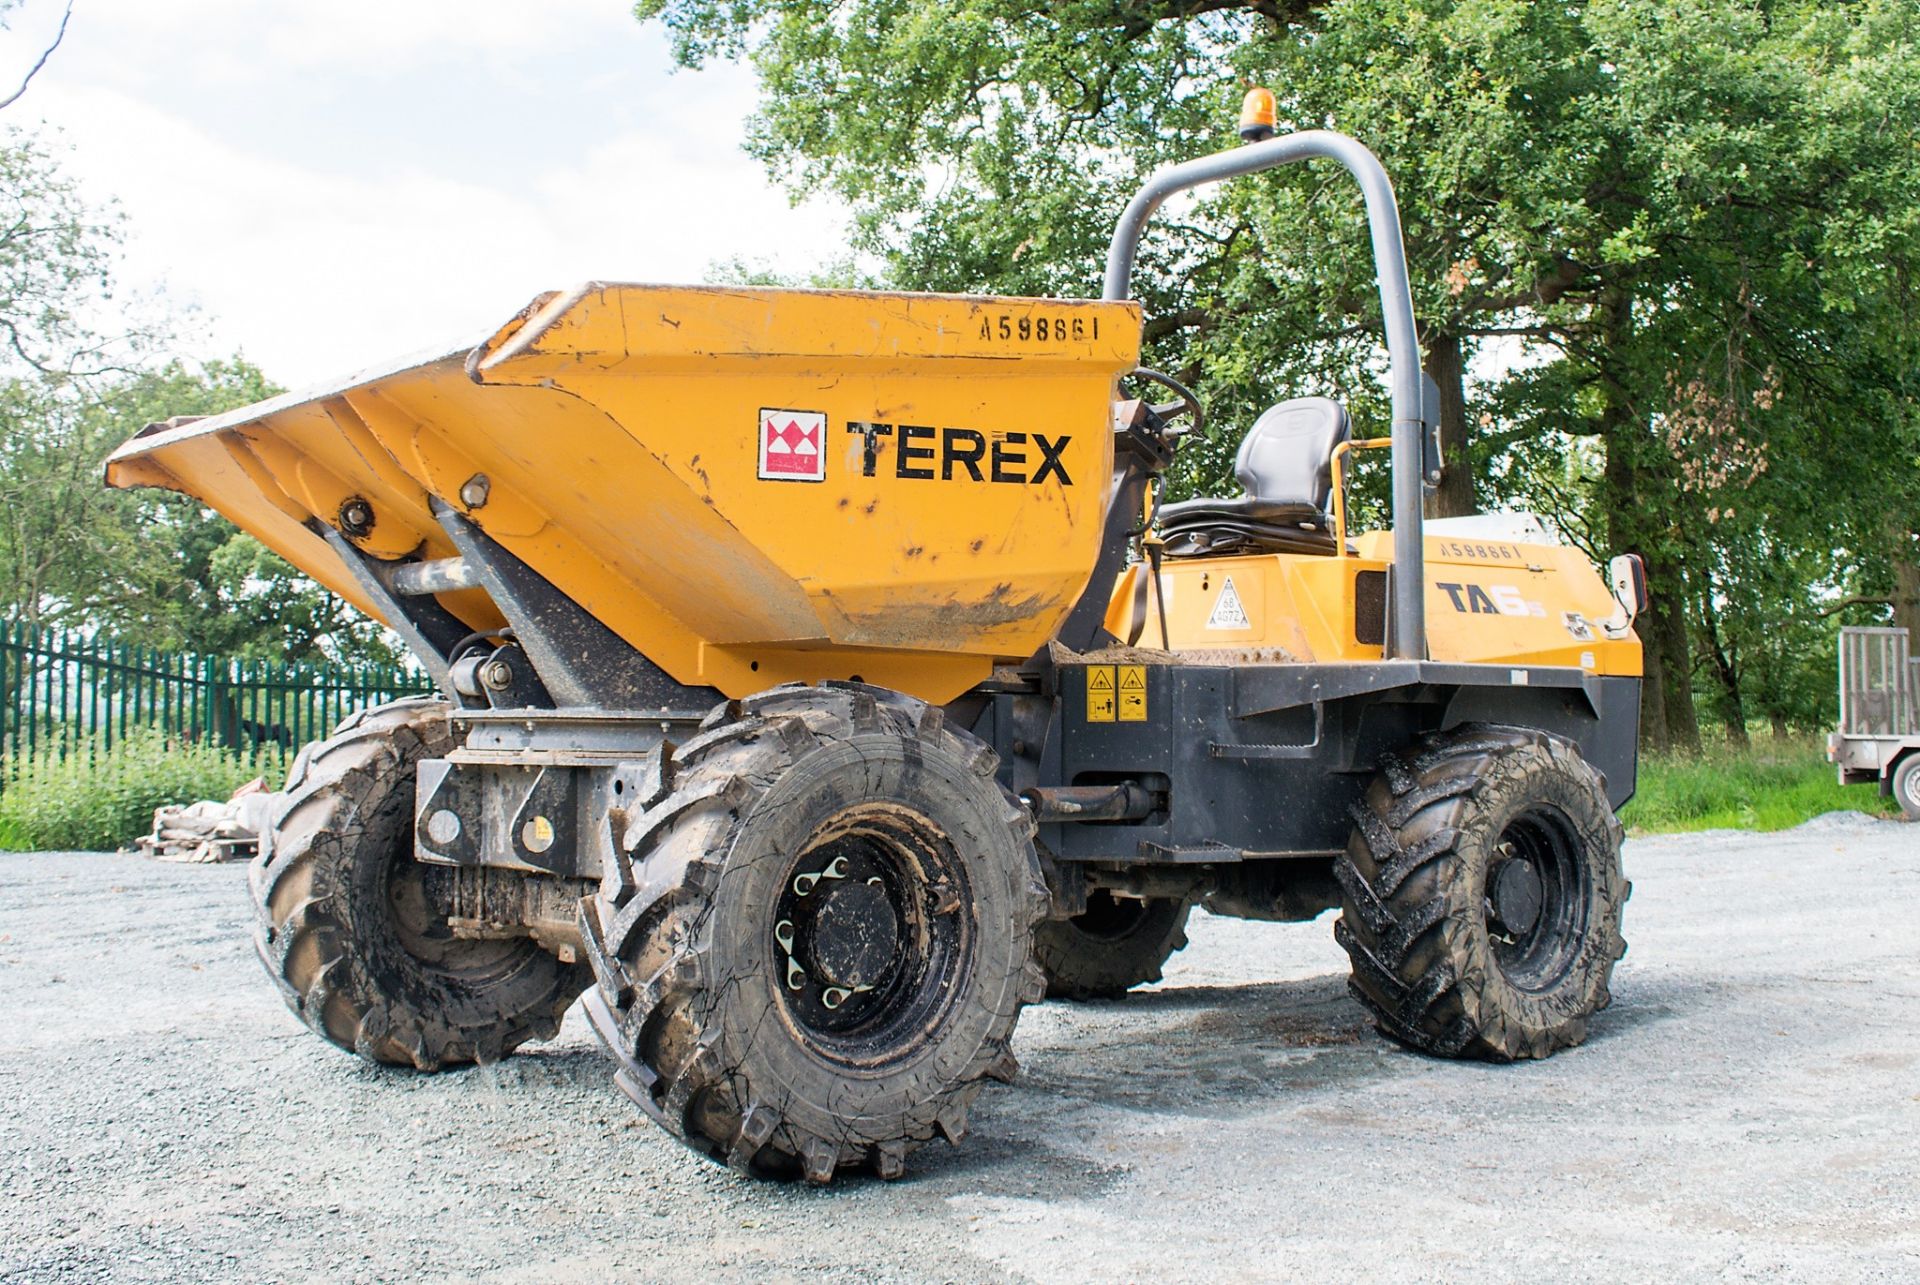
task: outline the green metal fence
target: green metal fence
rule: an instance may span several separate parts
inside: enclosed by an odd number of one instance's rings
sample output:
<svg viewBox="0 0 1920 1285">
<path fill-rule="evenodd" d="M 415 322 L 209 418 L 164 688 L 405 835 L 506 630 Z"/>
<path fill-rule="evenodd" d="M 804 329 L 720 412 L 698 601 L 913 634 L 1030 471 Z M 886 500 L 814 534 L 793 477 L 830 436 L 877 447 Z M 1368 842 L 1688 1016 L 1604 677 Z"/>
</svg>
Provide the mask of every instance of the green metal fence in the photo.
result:
<svg viewBox="0 0 1920 1285">
<path fill-rule="evenodd" d="M 432 689 L 426 675 L 398 667 L 333 667 L 209 657 L 132 647 L 95 635 L 10 623 L 0 626 L 0 760 L 63 758 L 78 752 L 101 753 L 137 729 L 157 729 L 176 743 L 215 746 L 244 758 L 283 757 L 305 742 L 322 736 L 348 714 L 365 706 Z"/>
</svg>

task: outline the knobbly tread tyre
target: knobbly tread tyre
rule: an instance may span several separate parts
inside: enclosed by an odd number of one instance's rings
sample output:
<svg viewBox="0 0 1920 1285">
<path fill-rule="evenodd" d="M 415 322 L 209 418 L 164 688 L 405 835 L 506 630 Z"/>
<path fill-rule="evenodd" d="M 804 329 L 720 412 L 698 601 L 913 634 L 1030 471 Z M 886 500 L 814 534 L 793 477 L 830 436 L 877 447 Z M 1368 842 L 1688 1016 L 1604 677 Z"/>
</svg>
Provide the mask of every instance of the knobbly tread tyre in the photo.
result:
<svg viewBox="0 0 1920 1285">
<path fill-rule="evenodd" d="M 1607 800 L 1604 780 L 1567 740 L 1536 730 L 1490 725 L 1470 725 L 1425 738 L 1410 753 L 1389 755 L 1363 799 L 1351 808 L 1356 830 L 1334 870 L 1343 892 L 1343 912 L 1334 932 L 1351 959 L 1350 989 L 1389 1038 L 1431 1055 L 1501 1061 L 1544 1057 L 1585 1040 L 1589 1017 L 1610 1003 L 1610 972 L 1627 947 L 1620 933 L 1621 911 L 1631 891 L 1619 864 L 1623 831 Z M 1563 813 L 1592 866 L 1584 884 L 1583 930 L 1560 977 L 1542 991 L 1511 984 L 1492 951 L 1487 881 L 1506 824 L 1525 813 L 1530 802 Z"/>
<path fill-rule="evenodd" d="M 529 1039 L 552 1039 L 567 1008 L 591 979 L 586 966 L 563 964 L 528 939 L 468 943 L 447 937 L 435 943 L 443 958 L 431 961 L 414 955 L 391 925 L 394 873 L 412 859 L 413 766 L 419 759 L 441 756 L 456 745 L 445 705 L 429 698 L 410 698 L 353 714 L 328 738 L 301 748 L 271 812 L 248 880 L 256 910 L 255 950 L 292 1011 L 321 1038 L 370 1060 L 431 1071 L 458 1064 L 496 1061 Z"/>
<path fill-rule="evenodd" d="M 718 707 L 693 738 L 662 753 L 615 846 L 624 856 L 582 908 L 582 933 L 597 980 L 583 1006 L 616 1063 L 615 1083 L 651 1117 L 693 1150 L 745 1173 L 826 1182 L 842 1169 L 864 1165 L 883 1178 L 899 1178 L 908 1152 L 939 1135 L 956 1144 L 965 1132 L 968 1110 L 988 1077 L 1008 1081 L 1017 1069 L 1008 1045 L 1021 1007 L 1041 998 L 1046 983 L 1032 956 L 1031 933 L 1049 902 L 1027 812 L 995 781 L 996 757 L 982 742 L 945 724 L 941 710 L 896 693 L 853 684 L 788 685 Z M 856 758 L 875 799 L 919 781 L 926 818 L 977 817 L 979 830 L 952 844 L 974 883 L 971 913 L 977 940 L 959 994 L 914 1050 L 861 1076 L 839 1072 L 796 1033 L 770 974 L 774 953 L 768 887 L 784 888 L 789 866 L 831 817 L 832 774 Z"/>
<path fill-rule="evenodd" d="M 1089 916 L 1044 921 L 1035 929 L 1035 955 L 1047 977 L 1047 998 L 1078 1000 L 1118 998 L 1134 987 L 1160 981 L 1165 961 L 1188 944 L 1185 929 L 1192 903 L 1176 898 L 1147 899 L 1139 921 L 1117 935 L 1087 930 L 1083 923 Z"/>
</svg>

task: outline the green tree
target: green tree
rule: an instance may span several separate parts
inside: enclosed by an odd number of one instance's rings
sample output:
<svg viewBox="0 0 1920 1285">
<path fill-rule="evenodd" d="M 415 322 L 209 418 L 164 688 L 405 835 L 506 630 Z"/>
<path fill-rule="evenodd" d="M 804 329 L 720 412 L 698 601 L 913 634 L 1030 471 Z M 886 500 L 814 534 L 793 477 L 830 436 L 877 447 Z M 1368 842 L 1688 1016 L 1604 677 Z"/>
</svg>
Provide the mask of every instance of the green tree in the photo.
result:
<svg viewBox="0 0 1920 1285">
<path fill-rule="evenodd" d="M 1431 509 L 1443 515 L 1516 500 L 1542 500 L 1593 553 L 1632 548 L 1648 559 L 1656 602 L 1641 624 L 1649 668 L 1642 728 L 1653 746 L 1696 745 L 1695 661 L 1731 628 L 1743 636 L 1853 577 L 1897 599 L 1914 563 L 1912 408 L 1908 283 L 1914 258 L 1916 6 L 1909 0 L 1831 6 L 1763 0 L 1600 0 L 1552 6 L 1515 0 L 1358 0 L 1046 5 L 1012 0 L 774 3 L 770 0 L 642 0 L 638 15 L 665 24 L 684 63 L 745 56 L 759 72 L 764 98 L 748 147 L 800 193 L 829 189 L 854 205 L 860 245 L 899 287 L 1066 294 L 1091 291 L 1114 214 L 1148 168 L 1220 148 L 1239 90 L 1263 82 L 1280 91 L 1282 126 L 1343 128 L 1375 149 L 1397 181 L 1428 362 L 1440 381 L 1449 470 Z M 1135 288 L 1148 310 L 1148 357 L 1202 384 L 1223 423 L 1239 424 L 1280 391 L 1339 390 L 1364 425 L 1381 423 L 1372 274 L 1357 198 L 1331 167 L 1293 167 L 1205 195 L 1163 219 L 1145 246 Z M 1177 486 L 1221 486 L 1234 443 L 1230 432 L 1183 460 Z M 1726 555 L 1734 539 L 1778 552 L 1771 576 Z M 1877 555 L 1850 569 L 1834 556 L 1845 532 Z M 1870 491 L 1892 502 L 1861 507 L 1813 501 Z M 1838 424 L 1862 450 L 1836 449 Z"/>
<path fill-rule="evenodd" d="M 239 358 L 193 366 L 177 360 L 155 367 L 149 358 L 165 326 L 101 328 L 99 319 L 125 315 L 114 307 L 112 271 L 119 237 L 117 219 L 89 210 L 47 146 L 27 135 L 12 130 L 0 137 L 0 615 L 33 623 L 102 628 L 133 644 L 283 660 L 391 660 L 396 652 L 382 629 L 194 500 L 166 493 L 108 491 L 100 471 L 106 454 L 144 426 L 167 416 L 216 414 L 278 392 L 257 368 Z"/>
<path fill-rule="evenodd" d="M 155 491 L 109 491 L 101 481 L 101 463 L 114 447 L 163 414 L 213 414 L 278 392 L 251 364 L 239 359 L 192 368 L 176 362 L 154 371 L 84 381 L 20 378 L 0 383 L 0 599 L 17 620 L 70 627 L 98 627 L 134 645 L 281 660 L 392 660 L 395 653 L 381 628 L 190 497 Z"/>
</svg>

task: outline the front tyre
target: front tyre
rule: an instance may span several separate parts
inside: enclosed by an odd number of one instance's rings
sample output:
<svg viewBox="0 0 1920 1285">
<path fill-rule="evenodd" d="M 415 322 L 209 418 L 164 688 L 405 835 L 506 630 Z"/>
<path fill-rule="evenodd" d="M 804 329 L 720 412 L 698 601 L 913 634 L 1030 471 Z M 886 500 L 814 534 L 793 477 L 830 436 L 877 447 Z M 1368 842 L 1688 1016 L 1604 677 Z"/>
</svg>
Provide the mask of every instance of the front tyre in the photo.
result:
<svg viewBox="0 0 1920 1285">
<path fill-rule="evenodd" d="M 1351 989 L 1387 1036 L 1429 1054 L 1503 1061 L 1542 1057 L 1585 1040 L 1590 1016 L 1608 1005 L 1611 970 L 1625 950 L 1620 921 L 1629 890 L 1619 860 L 1622 831 L 1597 774 L 1564 739 L 1533 730 L 1472 724 L 1429 738 L 1408 755 L 1389 756 L 1363 800 L 1352 808 L 1357 827 L 1336 869 L 1344 900 L 1335 935 L 1352 960 Z"/>
<path fill-rule="evenodd" d="M 598 981 L 584 1007 L 617 1064 L 616 1083 L 659 1123 L 698 1152 L 746 1172 L 827 1182 L 841 1168 L 866 1165 L 886 1179 L 901 1175 L 906 1153 L 939 1135 L 957 1143 L 983 1081 L 1014 1074 L 1009 1042 L 1022 1005 L 1040 998 L 1045 983 L 1032 958 L 1032 926 L 1048 905 L 1028 817 L 995 781 L 995 755 L 980 741 L 945 725 L 939 709 L 876 688 L 790 686 L 717 709 L 703 732 L 669 754 L 648 797 L 637 801 L 619 844 L 624 856 L 583 911 L 583 933 Z"/>
<path fill-rule="evenodd" d="M 591 980 L 585 966 L 564 964 L 528 939 L 472 940 L 454 937 L 444 909 L 449 871 L 414 860 L 414 781 L 418 760 L 443 756 L 456 746 L 445 704 L 408 699 L 351 716 L 329 739 L 305 747 L 296 759 L 285 791 L 276 797 L 249 880 L 257 912 L 256 950 L 292 1010 L 321 1038 L 372 1060 L 430 1071 L 456 1064 L 496 1061 L 527 1040 L 553 1038 L 567 1007 Z"/>
</svg>

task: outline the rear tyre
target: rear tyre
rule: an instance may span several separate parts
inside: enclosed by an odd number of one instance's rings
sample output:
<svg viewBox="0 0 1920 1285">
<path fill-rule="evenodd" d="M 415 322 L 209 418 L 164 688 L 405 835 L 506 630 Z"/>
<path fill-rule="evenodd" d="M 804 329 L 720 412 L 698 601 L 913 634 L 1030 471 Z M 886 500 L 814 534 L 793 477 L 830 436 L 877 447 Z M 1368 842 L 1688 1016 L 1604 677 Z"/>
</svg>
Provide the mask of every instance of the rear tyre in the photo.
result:
<svg viewBox="0 0 1920 1285">
<path fill-rule="evenodd" d="M 421 758 L 440 757 L 456 746 L 445 704 L 411 699 L 353 715 L 329 738 L 301 750 L 284 793 L 278 796 L 249 878 L 257 912 L 256 948 L 288 1005 L 313 1031 L 338 1047 L 370 1059 L 430 1071 L 457 1064 L 496 1061 L 529 1039 L 552 1038 L 566 1009 L 591 979 L 586 966 L 563 964 L 528 939 L 468 940 L 453 937 L 444 912 L 448 871 L 413 859 L 414 767 Z"/>
<path fill-rule="evenodd" d="M 1087 911 L 1070 919 L 1043 921 L 1035 931 L 1035 955 L 1047 977 L 1047 997 L 1077 1000 L 1115 998 L 1137 986 L 1162 980 L 1162 967 L 1170 956 L 1187 945 L 1185 930 L 1191 904 L 1176 898 L 1137 899 L 1118 897 L 1103 889 L 1089 893 Z"/>
<path fill-rule="evenodd" d="M 1387 1036 L 1427 1054 L 1503 1061 L 1542 1057 L 1585 1040 L 1590 1016 L 1608 1004 L 1612 967 L 1625 950 L 1619 923 L 1630 888 L 1620 871 L 1621 832 L 1600 777 L 1567 741 L 1530 729 L 1474 725 L 1428 738 L 1411 754 L 1391 756 L 1353 813 L 1357 828 L 1335 870 L 1344 896 L 1335 936 L 1352 960 L 1351 989 Z"/>
<path fill-rule="evenodd" d="M 1891 781 L 1891 792 L 1909 821 L 1920 821 L 1920 750 L 1907 755 L 1896 768 Z"/>
<path fill-rule="evenodd" d="M 701 733 L 671 752 L 629 815 L 600 894 L 583 905 L 582 928 L 598 982 L 585 999 L 586 1012 L 617 1063 L 616 1082 L 650 1116 L 696 1151 L 748 1173 L 828 1181 L 842 1167 L 869 1166 L 883 1178 L 899 1177 L 907 1153 L 938 1135 L 957 1143 L 985 1078 L 1010 1079 L 1016 1067 L 1008 1045 L 1022 1005 L 1040 998 L 1045 981 L 1032 959 L 1032 926 L 1049 904 L 1027 815 L 995 781 L 996 756 L 981 742 L 944 724 L 940 710 L 876 688 L 788 686 L 716 709 Z"/>
</svg>

